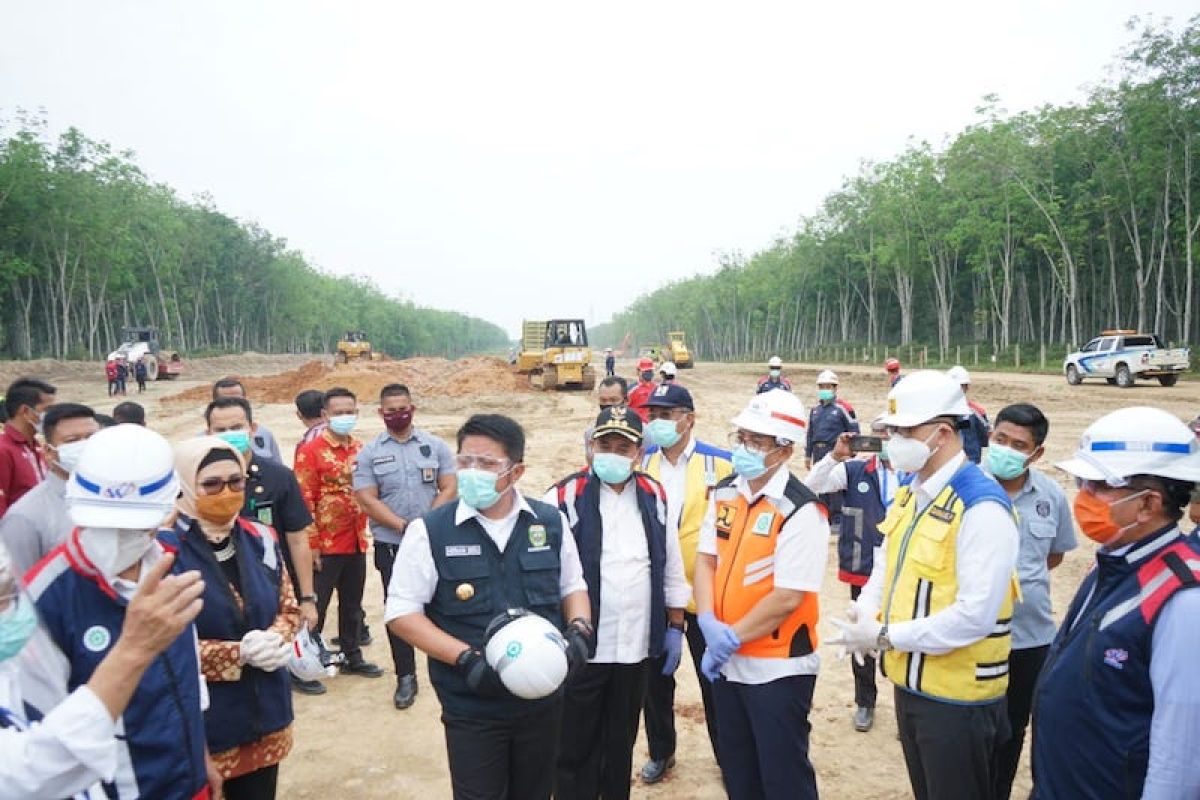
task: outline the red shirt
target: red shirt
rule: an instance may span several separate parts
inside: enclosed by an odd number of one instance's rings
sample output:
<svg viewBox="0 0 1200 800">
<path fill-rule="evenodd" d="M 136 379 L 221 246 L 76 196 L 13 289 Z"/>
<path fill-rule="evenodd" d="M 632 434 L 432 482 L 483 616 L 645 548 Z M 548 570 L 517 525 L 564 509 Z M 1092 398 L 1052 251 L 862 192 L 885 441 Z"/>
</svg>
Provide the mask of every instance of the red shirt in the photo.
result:
<svg viewBox="0 0 1200 800">
<path fill-rule="evenodd" d="M 352 487 L 352 477 L 356 460 L 363 443 L 351 437 L 346 444 L 339 443 L 327 429 L 299 449 L 294 466 L 294 471 L 303 496 L 314 518 L 314 532 L 310 537 L 310 547 L 323 555 L 336 554 L 352 554 L 366 551 L 368 544 L 366 533 L 367 518 L 357 504 Z"/>
<path fill-rule="evenodd" d="M 629 408 L 635 412 L 641 419 L 644 424 L 648 422 L 648 410 L 645 404 L 657 386 L 656 382 L 644 382 L 639 380 L 638 384 L 629 392 L 628 400 Z"/>
<path fill-rule="evenodd" d="M 41 449 L 36 440 L 30 441 L 10 423 L 6 423 L 0 436 L 0 516 L 7 512 L 8 508 L 46 477 L 46 466 Z"/>
</svg>

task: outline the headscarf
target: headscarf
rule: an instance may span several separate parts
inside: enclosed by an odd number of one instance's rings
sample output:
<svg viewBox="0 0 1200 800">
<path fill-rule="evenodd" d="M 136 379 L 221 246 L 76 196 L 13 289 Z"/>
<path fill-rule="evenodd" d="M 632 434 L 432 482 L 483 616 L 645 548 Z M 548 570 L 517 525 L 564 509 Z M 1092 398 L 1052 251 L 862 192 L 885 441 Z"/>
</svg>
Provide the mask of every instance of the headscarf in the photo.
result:
<svg viewBox="0 0 1200 800">
<path fill-rule="evenodd" d="M 203 436 L 183 441 L 175 446 L 175 466 L 180 480 L 181 494 L 176 502 L 177 510 L 195 520 L 207 538 L 213 541 L 221 540 L 229 535 L 231 528 L 206 521 L 198 513 L 196 503 L 198 493 L 197 474 L 201 468 L 201 464 L 211 451 L 217 449 L 230 451 L 243 473 L 246 468 L 244 457 L 238 450 L 221 438 L 213 436 Z"/>
</svg>

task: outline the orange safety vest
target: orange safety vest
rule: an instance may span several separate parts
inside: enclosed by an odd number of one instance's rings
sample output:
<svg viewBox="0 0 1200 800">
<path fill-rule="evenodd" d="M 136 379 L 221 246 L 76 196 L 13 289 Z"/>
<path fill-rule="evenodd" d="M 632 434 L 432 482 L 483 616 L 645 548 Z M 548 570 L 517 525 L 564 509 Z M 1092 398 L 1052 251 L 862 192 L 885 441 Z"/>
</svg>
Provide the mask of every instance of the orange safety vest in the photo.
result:
<svg viewBox="0 0 1200 800">
<path fill-rule="evenodd" d="M 763 495 L 750 503 L 734 484 L 734 476 L 722 479 L 714 491 L 718 560 L 714 591 L 714 609 L 716 617 L 727 624 L 734 624 L 774 590 L 775 554 L 778 536 L 785 523 L 805 504 L 819 502 L 814 494 L 790 474 L 782 497 L 778 503 Z M 814 652 L 818 642 L 819 597 L 816 592 L 805 592 L 799 606 L 771 633 L 758 639 L 743 643 L 737 651 L 739 655 L 763 658 L 787 658 L 804 656 Z"/>
</svg>

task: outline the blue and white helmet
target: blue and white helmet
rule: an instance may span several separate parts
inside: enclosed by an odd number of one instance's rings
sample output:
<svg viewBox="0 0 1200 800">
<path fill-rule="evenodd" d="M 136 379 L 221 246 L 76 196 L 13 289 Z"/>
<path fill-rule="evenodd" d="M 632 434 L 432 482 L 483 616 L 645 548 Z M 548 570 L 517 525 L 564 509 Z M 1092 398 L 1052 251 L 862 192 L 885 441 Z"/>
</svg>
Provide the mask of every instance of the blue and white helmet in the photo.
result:
<svg viewBox="0 0 1200 800">
<path fill-rule="evenodd" d="M 89 438 L 66 485 L 66 500 L 68 512 L 74 524 L 81 527 L 150 530 L 159 527 L 174 509 L 180 486 L 174 467 L 174 453 L 169 443 L 160 435 L 140 425 L 122 424 L 99 431 Z"/>
<path fill-rule="evenodd" d="M 1073 458 L 1057 464 L 1059 468 L 1080 479 L 1104 481 L 1113 486 L 1122 486 L 1130 476 L 1149 475 L 1189 482 L 1200 482 L 1200 441 L 1183 421 L 1162 409 L 1150 407 L 1131 407 L 1112 412 L 1100 418 L 1085 430 Z"/>
</svg>

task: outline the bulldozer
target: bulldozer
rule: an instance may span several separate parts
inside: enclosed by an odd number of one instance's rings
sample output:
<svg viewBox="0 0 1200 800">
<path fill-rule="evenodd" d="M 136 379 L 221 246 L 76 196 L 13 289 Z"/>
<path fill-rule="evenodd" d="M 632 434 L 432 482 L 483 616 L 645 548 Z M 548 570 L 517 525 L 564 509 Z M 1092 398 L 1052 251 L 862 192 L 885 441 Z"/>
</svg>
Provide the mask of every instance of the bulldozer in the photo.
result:
<svg viewBox="0 0 1200 800">
<path fill-rule="evenodd" d="M 338 341 L 335 356 L 335 362 L 339 364 L 345 364 L 355 360 L 368 361 L 377 361 L 382 359 L 382 354 L 372 350 L 371 344 L 364 331 L 347 331 L 342 339 Z"/>
<path fill-rule="evenodd" d="M 556 319 L 545 321 L 523 321 L 521 348 L 516 357 L 517 373 L 528 374 L 532 388 L 548 391 L 559 389 L 592 390 L 596 382 L 595 370 L 591 363 L 591 354 L 584 321 L 580 319 Z"/>
<path fill-rule="evenodd" d="M 694 362 L 686 343 L 684 331 L 673 331 L 668 333 L 668 343 L 663 350 L 663 355 L 665 359 L 672 362 L 680 369 L 689 369 L 694 367 Z"/>
<path fill-rule="evenodd" d="M 179 351 L 163 348 L 160 344 L 158 328 L 147 326 L 128 326 L 121 329 L 121 345 L 108 355 L 108 360 L 124 359 L 132 368 L 139 361 L 145 365 L 148 380 L 153 381 L 164 379 L 174 380 L 182 374 L 184 367 Z"/>
</svg>

